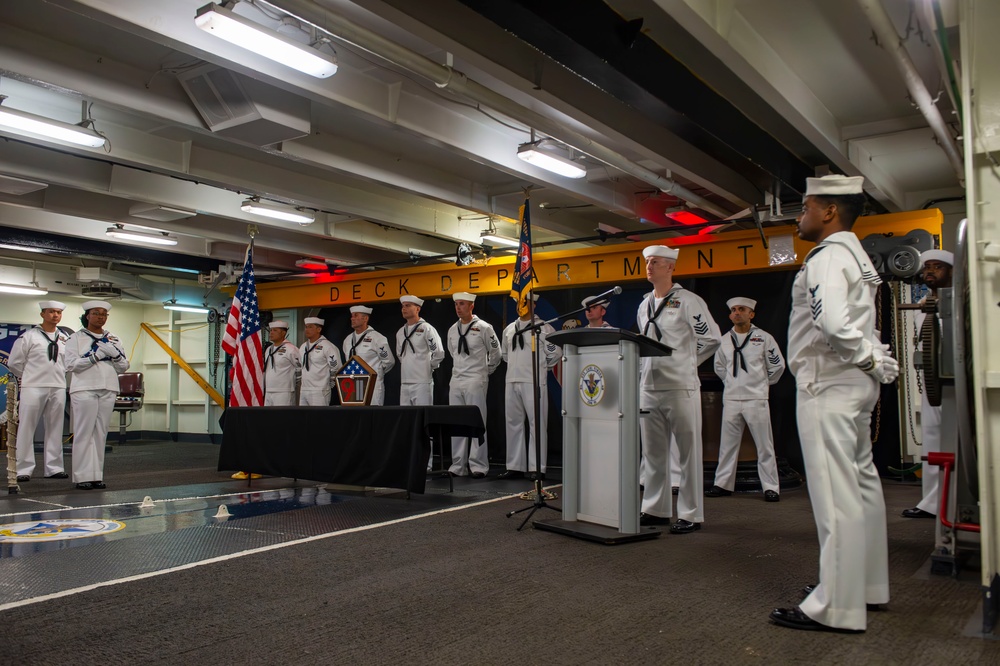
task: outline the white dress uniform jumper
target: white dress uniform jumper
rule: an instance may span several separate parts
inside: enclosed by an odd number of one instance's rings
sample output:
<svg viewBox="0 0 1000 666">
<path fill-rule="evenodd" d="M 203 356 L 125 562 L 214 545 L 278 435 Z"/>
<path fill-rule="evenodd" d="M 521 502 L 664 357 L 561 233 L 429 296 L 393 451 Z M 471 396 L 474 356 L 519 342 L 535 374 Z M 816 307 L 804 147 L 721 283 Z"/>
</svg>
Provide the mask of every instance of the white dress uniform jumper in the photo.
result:
<svg viewBox="0 0 1000 666">
<path fill-rule="evenodd" d="M 510 471 L 536 471 L 535 437 L 536 433 L 534 407 L 532 362 L 532 333 L 527 322 L 516 320 L 503 329 L 502 356 L 507 365 L 505 394 L 507 451 L 506 469 Z M 537 355 L 540 398 L 541 467 L 540 472 L 545 474 L 547 457 L 547 422 L 548 400 L 547 381 L 548 369 L 555 367 L 561 359 L 561 349 L 555 345 L 547 342 L 548 336 L 555 332 L 552 326 L 545 324 L 540 329 L 539 343 L 540 347 Z M 525 461 L 524 428 L 525 418 L 528 423 L 528 453 Z M 534 319 L 535 325 L 542 322 L 537 315 Z"/>
<path fill-rule="evenodd" d="M 645 471 L 642 513 L 666 519 L 672 516 L 672 508 L 670 448 L 676 444 L 681 472 L 677 505 L 677 517 L 692 523 L 704 523 L 703 498 L 702 414 L 698 365 L 712 356 L 720 344 L 720 332 L 703 299 L 675 282 L 663 299 L 656 299 L 653 292 L 646 295 L 638 308 L 637 321 L 640 333 L 673 348 L 672 356 L 660 358 L 641 358 L 640 363 L 640 408 L 649 412 L 640 421 Z"/>
<path fill-rule="evenodd" d="M 485 425 L 487 421 L 487 408 L 486 404 L 489 377 L 499 365 L 501 360 L 500 342 L 492 326 L 474 315 L 468 325 L 458 321 L 450 327 L 447 336 L 448 350 L 453 359 L 452 377 L 449 386 L 449 405 L 473 405 L 478 407 Z M 452 462 L 449 472 L 462 477 L 470 472 L 474 474 L 488 474 L 489 466 L 487 441 L 485 435 L 481 445 L 474 437 L 471 442 L 471 447 L 467 446 L 468 437 L 452 437 Z"/>
<path fill-rule="evenodd" d="M 15 340 L 7 364 L 8 368 L 19 380 L 19 398 L 18 402 L 19 424 L 16 446 L 17 455 L 16 472 L 18 476 L 32 476 L 35 468 L 34 438 L 40 419 L 44 425 L 44 477 L 64 473 L 62 438 L 66 397 L 66 358 L 65 349 L 68 336 L 58 328 L 52 333 L 47 333 L 38 325 L 25 332 Z"/>
<path fill-rule="evenodd" d="M 721 344 L 715 355 L 714 370 L 724 384 L 723 407 L 718 463 L 714 485 L 730 491 L 734 489 L 739 450 L 745 423 L 757 447 L 758 469 L 762 490 L 779 492 L 779 485 L 769 409 L 769 387 L 777 382 L 783 373 L 785 362 L 773 337 L 765 331 L 753 326 L 744 334 L 737 333 L 734 329 L 722 336 Z"/>
<path fill-rule="evenodd" d="M 413 325 L 406 324 L 396 332 L 396 351 L 400 366 L 400 405 L 404 406 L 433 405 L 433 371 L 438 368 L 445 354 L 439 334 L 431 325 L 421 318 Z"/>
<path fill-rule="evenodd" d="M 333 385 L 336 373 L 344 364 L 341 352 L 335 345 L 322 335 L 315 342 L 305 341 L 299 349 L 301 368 L 301 380 L 299 398 L 299 406 L 330 406 Z"/>
<path fill-rule="evenodd" d="M 370 405 L 383 405 L 385 392 L 384 385 L 384 377 L 395 365 L 396 361 L 391 352 L 388 340 L 382 335 L 369 326 L 362 333 L 352 332 L 345 340 L 342 346 L 346 363 L 355 355 L 360 357 L 378 374 L 374 391 Z"/>
<path fill-rule="evenodd" d="M 263 356 L 264 368 L 264 406 L 291 406 L 295 404 L 295 390 L 301 367 L 300 353 L 298 348 L 287 339 L 278 344 L 273 344 L 266 349 Z"/>
<path fill-rule="evenodd" d="M 820 544 L 820 583 L 799 605 L 803 613 L 820 624 L 841 629 L 862 630 L 866 628 L 866 604 L 883 604 L 889 600 L 886 515 L 881 482 L 873 461 L 870 434 L 871 414 L 879 395 L 879 381 L 858 367 L 873 358 L 875 319 L 874 297 L 881 281 L 854 233 L 842 231 L 830 235 L 809 253 L 793 284 L 789 331 L 788 366 L 797 382 L 797 419 L 809 491 Z"/>
<path fill-rule="evenodd" d="M 129 364 L 121 341 L 106 329 L 102 335 L 97 335 L 86 329 L 81 329 L 69 337 L 66 344 L 66 367 L 70 377 L 70 396 L 72 407 L 73 439 L 72 452 L 72 482 L 77 483 L 102 482 L 107 435 L 117 396 L 120 388 L 117 374 L 127 372 Z"/>
</svg>

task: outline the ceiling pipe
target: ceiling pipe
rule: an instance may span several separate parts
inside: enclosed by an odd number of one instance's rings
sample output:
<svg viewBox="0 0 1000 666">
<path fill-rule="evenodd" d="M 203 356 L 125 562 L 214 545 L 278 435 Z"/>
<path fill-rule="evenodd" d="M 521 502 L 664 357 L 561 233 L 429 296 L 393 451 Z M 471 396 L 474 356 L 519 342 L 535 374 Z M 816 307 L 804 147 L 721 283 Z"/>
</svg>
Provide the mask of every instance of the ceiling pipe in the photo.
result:
<svg viewBox="0 0 1000 666">
<path fill-rule="evenodd" d="M 928 122 L 939 143 L 956 173 L 960 184 L 965 187 L 965 175 L 964 162 L 957 145 L 907 51 L 888 14 L 879 0 L 857 0 L 858 4 L 869 20 L 880 42 L 892 57 L 904 79 L 908 90 L 917 107 Z"/>
<path fill-rule="evenodd" d="M 483 104 L 546 135 L 563 142 L 581 152 L 647 183 L 668 194 L 685 200 L 693 206 L 723 218 L 729 217 L 730 212 L 672 180 L 643 167 L 619 153 L 594 141 L 589 138 L 511 100 L 468 78 L 464 73 L 430 59 L 360 26 L 310 0 L 266 0 L 266 3 L 336 38 L 373 54 L 433 82 L 438 88 L 447 89 Z"/>
</svg>

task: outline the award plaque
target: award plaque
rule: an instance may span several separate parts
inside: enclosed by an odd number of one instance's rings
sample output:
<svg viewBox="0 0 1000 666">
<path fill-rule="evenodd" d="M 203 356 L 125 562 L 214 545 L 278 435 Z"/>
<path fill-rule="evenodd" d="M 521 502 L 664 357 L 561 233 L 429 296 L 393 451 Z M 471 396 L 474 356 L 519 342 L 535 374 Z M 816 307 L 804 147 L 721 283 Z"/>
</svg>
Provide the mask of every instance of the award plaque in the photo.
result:
<svg viewBox="0 0 1000 666">
<path fill-rule="evenodd" d="M 341 369 L 336 376 L 336 384 L 341 404 L 347 406 L 355 406 L 370 405 L 374 391 L 377 378 L 377 373 L 362 359 L 358 356 L 353 356 Z"/>
</svg>

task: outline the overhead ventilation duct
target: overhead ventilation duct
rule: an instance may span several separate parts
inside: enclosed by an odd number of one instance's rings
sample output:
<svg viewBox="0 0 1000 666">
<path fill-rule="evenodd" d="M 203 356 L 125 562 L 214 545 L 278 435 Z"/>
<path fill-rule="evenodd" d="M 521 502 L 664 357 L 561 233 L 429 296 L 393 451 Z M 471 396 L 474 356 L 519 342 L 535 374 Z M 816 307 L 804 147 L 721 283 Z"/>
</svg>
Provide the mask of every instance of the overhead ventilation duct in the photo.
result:
<svg viewBox="0 0 1000 666">
<path fill-rule="evenodd" d="M 269 145 L 310 135 L 311 128 L 309 100 L 234 72 L 211 65 L 205 65 L 177 75 L 178 79 L 207 126 L 212 132 L 236 140 L 259 146 Z"/>
<path fill-rule="evenodd" d="M 95 298 L 115 298 L 126 296 L 142 300 L 149 300 L 155 290 L 152 282 L 132 274 L 112 271 L 97 267 L 76 267 L 77 280 L 83 296 Z"/>
<path fill-rule="evenodd" d="M 122 295 L 122 289 L 114 286 L 110 283 L 106 282 L 95 281 L 81 287 L 81 295 L 93 298 L 120 298 Z"/>
</svg>

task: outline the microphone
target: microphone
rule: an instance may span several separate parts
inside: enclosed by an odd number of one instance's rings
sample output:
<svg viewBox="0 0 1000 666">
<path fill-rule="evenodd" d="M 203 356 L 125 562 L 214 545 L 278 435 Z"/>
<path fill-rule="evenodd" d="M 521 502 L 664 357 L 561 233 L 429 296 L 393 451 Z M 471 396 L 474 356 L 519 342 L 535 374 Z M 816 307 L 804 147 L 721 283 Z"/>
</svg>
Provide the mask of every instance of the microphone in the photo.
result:
<svg viewBox="0 0 1000 666">
<path fill-rule="evenodd" d="M 620 286 L 616 286 L 603 293 L 598 295 L 596 298 L 600 298 L 607 297 L 615 295 L 620 295 L 623 291 Z"/>
</svg>

